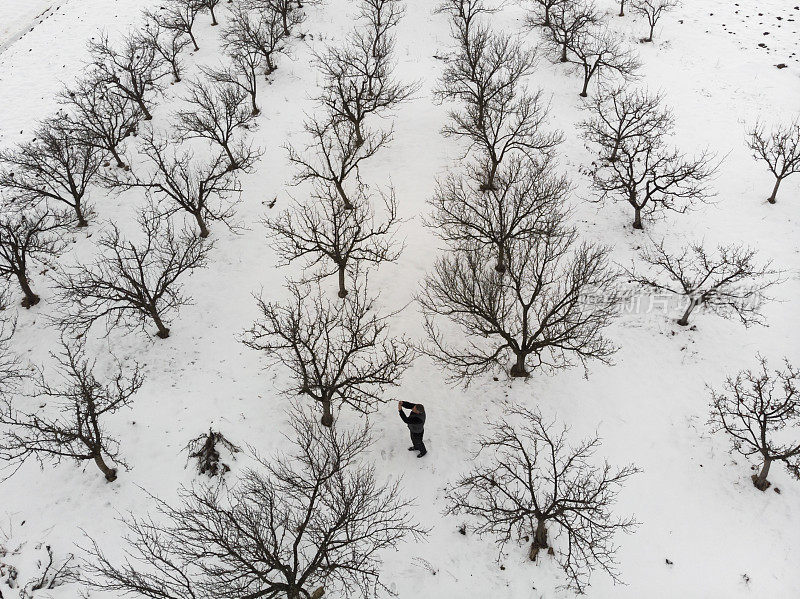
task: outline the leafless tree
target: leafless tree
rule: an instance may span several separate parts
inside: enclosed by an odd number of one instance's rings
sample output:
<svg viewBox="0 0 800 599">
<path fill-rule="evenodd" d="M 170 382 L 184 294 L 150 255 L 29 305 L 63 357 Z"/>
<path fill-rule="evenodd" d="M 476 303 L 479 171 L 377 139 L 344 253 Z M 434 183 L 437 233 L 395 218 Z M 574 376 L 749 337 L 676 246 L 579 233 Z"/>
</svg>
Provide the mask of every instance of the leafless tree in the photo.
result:
<svg viewBox="0 0 800 599">
<path fill-rule="evenodd" d="M 701 243 L 690 244 L 677 254 L 670 253 L 662 240 L 641 251 L 641 259 L 647 266 L 642 273 L 634 267 L 627 269 L 628 276 L 638 284 L 658 292 L 684 297 L 686 301 L 685 313 L 677 322 L 684 327 L 689 323 L 689 317 L 695 308 L 703 307 L 725 318 L 738 317 L 745 326 L 752 324 L 765 324 L 761 311 L 764 302 L 771 299 L 764 294 L 771 287 L 783 281 L 783 272 L 773 268 L 771 261 L 761 264 L 757 263 L 757 253 L 755 249 L 739 245 L 719 246 L 714 253 L 707 251 Z"/>
<path fill-rule="evenodd" d="M 584 102 L 584 109 L 591 115 L 580 124 L 584 139 L 598 145 L 604 154 L 601 159 L 613 162 L 617 160 L 620 147 L 629 144 L 636 145 L 636 139 L 658 139 L 663 133 L 674 130 L 674 118 L 670 109 L 663 107 L 663 95 L 659 93 L 651 93 L 644 89 L 620 87 L 612 89 L 604 89 L 595 97 Z"/>
<path fill-rule="evenodd" d="M 295 0 L 250 0 L 254 5 L 263 7 L 263 9 L 274 11 L 280 18 L 283 29 L 283 35 L 288 37 L 292 34 L 292 30 L 299 25 L 305 20 L 305 15 L 301 9 L 301 5 L 296 5 Z"/>
<path fill-rule="evenodd" d="M 0 288 L 0 401 L 4 400 L 8 395 L 18 390 L 19 386 L 26 378 L 27 374 L 18 355 L 14 351 L 11 344 L 16 328 L 16 319 L 3 313 L 8 308 L 8 288 Z"/>
<path fill-rule="evenodd" d="M 610 198 L 626 201 L 634 210 L 633 228 L 643 229 L 642 213 L 646 211 L 651 217 L 666 210 L 682 213 L 693 208 L 695 203 L 704 201 L 712 194 L 708 185 L 718 167 L 714 156 L 706 151 L 695 157 L 687 157 L 678 150 L 667 145 L 667 136 L 671 133 L 670 129 L 655 129 L 649 134 L 630 138 L 621 145 L 615 145 L 613 138 L 599 138 L 600 143 L 612 142 L 601 149 L 602 155 L 610 155 L 617 146 L 617 161 L 606 161 L 596 164 L 593 174 L 593 186 L 601 194 L 598 201 L 605 201 Z M 671 119 L 665 119 L 665 126 L 671 123 Z"/>
<path fill-rule="evenodd" d="M 403 249 L 396 241 L 395 230 L 398 223 L 394 190 L 381 194 L 386 214 L 385 220 L 378 222 L 372 204 L 367 198 L 362 198 L 353 209 L 346 210 L 333 186 L 319 186 L 309 202 L 299 203 L 291 210 L 285 211 L 267 224 L 274 248 L 286 265 L 298 259 L 304 258 L 303 276 L 305 281 L 318 280 L 334 274 L 338 275 L 338 295 L 341 299 L 347 296 L 346 276 L 349 271 L 358 271 L 364 263 L 380 264 L 385 261 L 394 262 Z M 316 271 L 309 274 L 309 270 L 319 266 Z"/>
<path fill-rule="evenodd" d="M 60 353 L 52 354 L 58 365 L 58 384 L 51 383 L 52 375 L 41 369 L 36 370 L 34 396 L 38 404 L 34 411 L 20 410 L 8 400 L 0 402 L 0 422 L 8 428 L 0 440 L 0 455 L 8 463 L 17 465 L 32 457 L 40 462 L 51 461 L 58 463 L 63 459 L 94 462 L 110 483 L 117 479 L 117 468 L 108 467 L 106 458 L 125 467 L 124 461 L 120 458 L 118 441 L 107 433 L 103 422 L 108 416 L 130 405 L 133 397 L 142 385 L 144 378 L 137 363 L 128 368 L 118 362 L 112 375 L 105 381 L 95 376 L 96 360 L 87 356 L 83 341 L 67 341 L 62 338 Z"/>
<path fill-rule="evenodd" d="M 606 248 L 584 243 L 576 246 L 577 233 L 563 230 L 560 235 L 544 235 L 508 242 L 505 273 L 485 268 L 494 250 L 481 248 L 451 252 L 437 260 L 433 272 L 426 277 L 419 301 L 423 309 L 429 342 L 423 351 L 444 368 L 448 369 L 449 379 L 468 385 L 473 377 L 492 370 L 510 355 L 514 357 L 510 376 L 527 377 L 530 369 L 571 367 L 576 359 L 585 366 L 588 360 L 597 359 L 607 363 L 616 348 L 603 334 L 603 329 L 612 321 L 619 298 L 614 285 L 616 273 L 609 268 Z M 447 317 L 458 327 L 460 343 L 447 343 L 436 324 L 437 317 Z"/>
<path fill-rule="evenodd" d="M 363 127 L 365 119 L 372 114 L 380 115 L 409 99 L 419 86 L 415 84 L 405 84 L 396 80 L 393 75 L 394 38 L 390 33 L 402 16 L 403 10 L 399 0 L 361 0 L 360 25 L 349 37 L 343 47 L 328 47 L 325 52 L 316 55 L 316 63 L 323 76 L 322 93 L 319 99 L 322 104 L 334 118 L 349 121 L 355 129 L 357 146 L 364 143 Z"/>
<path fill-rule="evenodd" d="M 572 56 L 571 61 L 578 66 L 583 75 L 584 82 L 580 96 L 587 97 L 589 82 L 596 77 L 600 79 L 611 73 L 615 73 L 625 78 L 631 78 L 640 65 L 638 58 L 619 36 L 604 25 L 597 25 L 585 29 L 575 36 L 569 46 Z"/>
<path fill-rule="evenodd" d="M 372 132 L 364 131 L 364 144 L 358 145 L 355 127 L 348 121 L 338 121 L 328 118 L 324 123 L 312 117 L 305 124 L 305 129 L 312 137 L 312 142 L 308 145 L 305 155 L 300 153 L 291 145 L 285 145 L 290 161 L 300 168 L 294 178 L 294 185 L 310 180 L 320 184 L 332 184 L 348 210 L 354 207 L 352 195 L 344 186 L 350 175 L 354 175 L 356 186 L 361 187 L 358 171 L 359 165 L 365 160 L 371 157 L 387 144 L 391 138 L 391 131 Z"/>
<path fill-rule="evenodd" d="M 61 230 L 69 225 L 69 219 L 63 214 L 56 212 L 45 206 L 41 205 L 33 208 L 17 207 L 4 208 L 0 216 L 0 277 L 8 279 L 15 276 L 24 294 L 22 306 L 29 308 L 39 303 L 40 297 L 32 290 L 29 277 L 30 261 L 35 260 L 46 264 L 49 259 L 59 256 L 66 245 L 61 235 Z"/>
<path fill-rule="evenodd" d="M 148 14 L 146 23 L 139 33 L 143 44 L 153 49 L 158 56 L 170 67 L 175 83 L 182 81 L 182 67 L 180 59 L 180 55 L 192 41 L 182 30 L 168 29 L 164 27 L 159 16 Z"/>
<path fill-rule="evenodd" d="M 117 89 L 101 79 L 92 78 L 79 81 L 73 89 L 64 89 L 59 95 L 59 102 L 68 110 L 64 117 L 66 122 L 62 126 L 70 135 L 76 135 L 83 145 L 94 147 L 98 152 L 111 154 L 119 168 L 126 167 L 121 155 L 120 147 L 125 140 L 136 132 L 143 115 L 140 107 L 127 96 L 119 93 Z"/>
<path fill-rule="evenodd" d="M 753 152 L 755 158 L 766 162 L 776 181 L 772 193 L 768 199 L 769 203 L 776 204 L 776 198 L 779 187 L 783 180 L 792 174 L 800 172 L 800 118 L 783 127 L 778 126 L 767 132 L 764 124 L 757 122 L 748 133 L 748 146 Z"/>
<path fill-rule="evenodd" d="M 329 427 L 333 424 L 332 403 L 343 403 L 362 413 L 372 412 L 378 403 L 390 400 L 383 397 L 384 388 L 398 386 L 401 375 L 413 360 L 414 351 L 404 338 L 393 338 L 388 335 L 388 323 L 390 316 L 377 313 L 375 299 L 369 296 L 364 282 L 349 292 L 347 301 L 334 301 L 324 298 L 318 286 L 288 284 L 291 298 L 287 304 L 258 300 L 263 317 L 246 334 L 244 342 L 248 347 L 265 352 L 271 364 L 282 364 L 289 369 L 292 381 L 285 393 L 305 395 L 322 405 L 322 424 Z"/>
<path fill-rule="evenodd" d="M 523 539 L 531 542 L 529 558 L 536 561 L 541 549 L 550 549 L 568 578 L 566 586 L 580 593 L 585 592 L 594 569 L 600 569 L 619 582 L 614 538 L 617 533 L 631 531 L 638 523 L 632 518 L 618 518 L 611 511 L 622 485 L 639 470 L 631 464 L 616 470 L 606 462 L 597 466 L 593 457 L 600 445 L 600 440 L 596 435 L 573 445 L 568 442 L 568 430 L 545 421 L 540 413 L 518 405 L 510 404 L 505 406 L 503 419 L 490 426 L 490 432 L 479 439 L 473 469 L 448 489 L 448 513 L 470 515 L 477 519 L 476 533 L 494 535 L 502 553 L 507 544 Z M 551 537 L 557 538 L 562 535 L 567 538 L 554 546 Z"/>
<path fill-rule="evenodd" d="M 164 29 L 188 36 L 192 43 L 195 51 L 200 50 L 194 33 L 194 27 L 198 16 L 205 8 L 205 0 L 166 0 L 156 13 L 149 11 L 145 13 L 148 19 L 156 20 L 160 25 Z"/>
<path fill-rule="evenodd" d="M 229 53 L 230 63 L 215 69 L 200 67 L 208 79 L 216 83 L 236 87 L 250 96 L 251 113 L 254 117 L 259 114 L 260 110 L 256 102 L 258 89 L 259 73 L 264 67 L 263 55 L 251 48 Z"/>
<path fill-rule="evenodd" d="M 759 475 L 752 475 L 753 485 L 764 492 L 770 485 L 767 479 L 772 462 L 782 461 L 796 478 L 800 478 L 800 394 L 798 388 L 800 373 L 785 358 L 785 369 L 770 372 L 766 359 L 758 355 L 759 365 L 758 369 L 741 371 L 734 377 L 728 377 L 721 392 L 711 389 L 711 413 L 709 421 L 712 432 L 724 432 L 731 437 L 733 449 L 745 457 L 761 455 L 762 465 Z"/>
<path fill-rule="evenodd" d="M 200 163 L 191 151 L 180 151 L 169 141 L 149 134 L 142 139 L 141 150 L 153 168 L 152 173 L 146 177 L 135 175 L 108 179 L 109 184 L 118 189 L 142 188 L 162 199 L 166 199 L 170 205 L 166 215 L 185 210 L 195 221 L 201 238 L 209 237 L 209 222 L 220 221 L 230 227 L 232 218 L 242 190 L 234 171 L 230 169 L 227 157 L 222 151 L 212 156 L 208 162 Z"/>
<path fill-rule="evenodd" d="M 144 329 L 150 322 L 157 327 L 157 336 L 163 339 L 169 336 L 166 317 L 191 300 L 183 294 L 179 280 L 183 275 L 206 265 L 207 255 L 212 245 L 191 232 L 176 233 L 168 219 L 149 208 L 140 213 L 138 219 L 143 239 L 137 242 L 124 239 L 114 223 L 98 242 L 101 252 L 93 264 L 81 264 L 67 270 L 56 279 L 60 292 L 59 303 L 62 313 L 56 322 L 65 330 L 85 333 L 96 321 L 104 321 L 108 332 L 118 325 Z"/>
<path fill-rule="evenodd" d="M 30 202 L 36 202 L 43 199 L 62 203 L 70 207 L 75 214 L 78 227 L 88 226 L 87 218 L 92 214 L 91 207 L 85 204 L 86 191 L 101 167 L 103 157 L 95 146 L 85 143 L 70 131 L 69 126 L 52 117 L 40 124 L 34 134 L 34 140 L 21 144 L 18 148 L 0 152 L 0 163 L 5 167 L 0 173 L 0 185 Z"/>
<path fill-rule="evenodd" d="M 264 598 L 319 599 L 323 596 L 353 596 L 370 599 L 392 592 L 380 582 L 381 552 L 392 549 L 405 538 L 421 539 L 425 532 L 414 520 L 410 502 L 404 498 L 398 481 L 379 481 L 374 466 L 361 458 L 371 441 L 369 428 L 350 431 L 320 427 L 306 413 L 292 417 L 290 434 L 285 437 L 293 450 L 267 459 L 259 458 L 258 469 L 246 472 L 237 486 L 199 485 L 180 491 L 178 508 L 157 499 L 158 518 L 127 516 L 127 558 L 120 566 L 110 560 L 93 540 L 89 548 L 90 560 L 83 567 L 92 588 L 138 597 L 159 597 L 175 599 L 214 599 L 224 596 L 246 599 Z"/>
<path fill-rule="evenodd" d="M 176 127 L 183 139 L 202 138 L 219 145 L 228 157 L 230 170 L 240 169 L 246 171 L 252 166 L 258 155 L 243 139 L 235 140 L 236 133 L 243 129 L 249 130 L 255 127 L 254 116 L 251 109 L 245 105 L 246 93 L 240 87 L 223 83 L 192 82 L 189 87 L 189 95 L 184 98 L 190 109 L 178 112 Z"/>
<path fill-rule="evenodd" d="M 503 273 L 506 269 L 508 243 L 541 235 L 557 234 L 562 218 L 562 206 L 571 187 L 566 177 L 556 175 L 551 160 L 532 163 L 523 158 L 514 157 L 504 165 L 498 175 L 495 189 L 484 192 L 473 182 L 452 174 L 438 184 L 436 192 L 430 202 L 433 208 L 433 213 L 428 223 L 439 237 L 462 250 L 475 245 L 493 247 L 496 255 L 496 272 Z"/>
<path fill-rule="evenodd" d="M 649 27 L 649 35 L 641 41 L 648 42 L 652 42 L 655 28 L 658 22 L 665 12 L 670 12 L 680 5 L 680 0 L 632 0 L 631 9 L 636 13 L 641 15 L 647 20 Z"/>
<path fill-rule="evenodd" d="M 107 34 L 103 33 L 97 41 L 90 41 L 89 48 L 92 55 L 92 62 L 90 66 L 90 77 L 114 86 L 122 94 L 127 96 L 139 106 L 146 120 L 152 120 L 150 110 L 154 97 L 162 92 L 161 80 L 168 74 L 165 61 L 159 52 L 145 41 L 138 32 L 128 34 L 123 40 L 121 49 L 114 48 L 109 41 Z"/>
<path fill-rule="evenodd" d="M 274 55 L 289 52 L 280 16 L 276 11 L 262 8 L 253 9 L 244 1 L 236 5 L 229 21 L 223 32 L 223 42 L 228 53 L 236 56 L 253 53 L 260 56 L 260 63 L 264 70 L 265 76 L 269 75 L 277 69 Z"/>
<path fill-rule="evenodd" d="M 600 23 L 601 17 L 593 1 L 583 1 L 567 0 L 560 3 L 553 8 L 550 24 L 547 28 L 547 41 L 545 45 L 555 48 L 559 53 L 561 63 L 569 62 L 568 52 L 579 36 L 584 34 L 589 28 Z"/>
<path fill-rule="evenodd" d="M 225 448 L 235 461 L 235 454 L 241 452 L 240 448 L 227 439 L 221 432 L 209 428 L 208 432 L 200 435 L 191 440 L 184 449 L 188 452 L 187 462 L 195 459 L 197 474 L 204 474 L 211 478 L 218 475 L 222 477 L 231 469 L 226 463 L 222 462 L 219 447 Z"/>
<path fill-rule="evenodd" d="M 551 24 L 551 15 L 554 9 L 559 6 L 571 0 L 534 0 L 530 3 L 534 5 L 533 13 L 528 17 L 528 24 L 540 27 L 549 27 Z"/>
<path fill-rule="evenodd" d="M 494 186 L 494 177 L 504 158 L 515 153 L 522 153 L 530 157 L 547 152 L 563 140 L 561 132 L 542 132 L 542 125 L 547 118 L 548 106 L 542 99 L 542 91 L 530 93 L 522 81 L 532 70 L 535 63 L 535 54 L 524 49 L 516 37 L 493 32 L 479 20 L 481 16 L 491 12 L 482 3 L 471 0 L 448 0 L 441 10 L 450 13 L 458 48 L 455 54 L 448 62 L 436 93 L 443 100 L 460 102 L 461 106 L 450 111 L 450 122 L 443 130 L 444 135 L 463 137 L 468 141 L 470 150 L 477 147 L 485 164 L 486 173 L 483 188 L 490 191 Z"/>
<path fill-rule="evenodd" d="M 221 0 L 198 0 L 203 10 L 208 10 L 212 19 L 211 26 L 216 26 L 219 24 L 216 17 L 215 10 L 217 6 L 221 3 Z"/>
</svg>

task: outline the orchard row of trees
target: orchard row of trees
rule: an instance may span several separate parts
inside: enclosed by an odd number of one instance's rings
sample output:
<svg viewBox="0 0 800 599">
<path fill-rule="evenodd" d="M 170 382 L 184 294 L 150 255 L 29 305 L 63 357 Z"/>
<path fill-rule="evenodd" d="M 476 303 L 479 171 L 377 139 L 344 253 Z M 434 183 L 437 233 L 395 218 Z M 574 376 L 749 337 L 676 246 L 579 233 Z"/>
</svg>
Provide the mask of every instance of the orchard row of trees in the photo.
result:
<svg viewBox="0 0 800 599">
<path fill-rule="evenodd" d="M 0 420 L 7 428 L 0 449 L 9 464 L 20 464 L 31 457 L 59 462 L 63 458 L 94 461 L 110 482 L 118 473 L 107 461 L 124 466 L 116 441 L 102 426 L 107 416 L 129 405 L 144 380 L 139 365 L 118 364 L 116 374 L 104 380 L 95 375 L 95 360 L 86 350 L 87 333 L 96 322 L 104 323 L 107 335 L 115 328 L 156 328 L 158 338 L 169 337 L 169 317 L 191 300 L 182 290 L 184 275 L 207 264 L 213 244 L 208 240 L 210 223 L 219 222 L 234 228 L 233 214 L 241 192 L 238 173 L 251 171 L 260 154 L 247 139 L 257 113 L 246 89 L 234 82 L 244 83 L 249 74 L 235 69 L 241 52 L 252 51 L 260 76 L 275 71 L 274 48 L 267 50 L 262 38 L 275 28 L 284 53 L 295 25 L 303 20 L 297 6 L 246 0 L 233 4 L 229 21 L 221 33 L 229 62 L 216 69 L 201 67 L 203 78 L 187 82 L 182 109 L 173 115 L 174 131 L 160 132 L 142 124 L 165 91 L 164 79 L 171 73 L 178 82 L 182 71 L 180 54 L 189 41 L 198 44 L 192 28 L 202 10 L 209 10 L 216 25 L 215 4 L 174 0 L 157 12 L 145 12 L 145 27 L 129 33 L 114 46 L 104 34 L 89 45 L 91 59 L 84 78 L 59 94 L 60 112 L 37 126 L 34 140 L 2 153 L 0 179 L 3 204 L 0 219 L 0 273 L 17 279 L 25 296 L 22 305 L 29 308 L 40 301 L 29 280 L 33 259 L 54 270 L 57 313 L 48 318 L 62 330 L 61 351 L 54 354 L 62 385 L 50 384 L 55 377 L 36 367 L 32 376 L 14 357 L 7 357 Z M 93 211 L 84 198 L 93 183 L 115 192 L 143 188 L 148 201 L 137 211 L 138 236 L 127 238 L 115 223 L 109 223 L 97 240 L 98 256 L 92 261 L 61 269 L 52 263 L 66 250 L 70 228 L 86 226 Z M 33 379 L 23 395 L 52 398 L 46 410 L 31 411 L 18 407 L 20 386 Z M 9 346 L 15 322 L 4 320 L 3 355 L 14 356 Z M 194 139 L 206 142 L 200 150 L 211 158 L 200 161 L 188 144 Z M 124 148 L 130 136 L 139 138 L 137 159 L 127 157 L 133 147 Z M 185 216 L 194 227 L 175 222 L 174 215 Z M 167 42 L 176 51 L 168 60 L 164 49 Z"/>
</svg>

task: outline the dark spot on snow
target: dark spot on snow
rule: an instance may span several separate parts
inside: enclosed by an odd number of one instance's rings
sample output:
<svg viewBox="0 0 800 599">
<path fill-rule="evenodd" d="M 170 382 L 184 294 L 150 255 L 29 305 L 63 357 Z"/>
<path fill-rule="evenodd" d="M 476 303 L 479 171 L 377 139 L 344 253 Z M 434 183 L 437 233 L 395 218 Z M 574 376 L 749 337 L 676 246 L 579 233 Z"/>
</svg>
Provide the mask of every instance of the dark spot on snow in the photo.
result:
<svg viewBox="0 0 800 599">
<path fill-rule="evenodd" d="M 668 558 L 666 558 L 665 561 L 666 564 L 669 565 L 673 565 L 673 562 Z"/>
</svg>

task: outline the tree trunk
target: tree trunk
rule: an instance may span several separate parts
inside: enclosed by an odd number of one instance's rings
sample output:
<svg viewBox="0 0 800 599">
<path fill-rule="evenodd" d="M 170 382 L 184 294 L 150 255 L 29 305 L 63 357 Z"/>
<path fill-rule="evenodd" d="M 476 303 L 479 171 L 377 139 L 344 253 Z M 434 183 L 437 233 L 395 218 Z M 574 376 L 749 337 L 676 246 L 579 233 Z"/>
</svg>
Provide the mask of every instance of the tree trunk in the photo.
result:
<svg viewBox="0 0 800 599">
<path fill-rule="evenodd" d="M 653 40 L 654 31 L 655 23 L 650 24 L 650 29 L 649 36 L 643 41 L 648 42 L 652 42 Z"/>
<path fill-rule="evenodd" d="M 237 170 L 238 166 L 237 162 L 230 149 L 228 143 L 224 143 L 226 144 L 221 144 L 225 152 L 229 159 L 230 163 L 228 170 L 230 171 Z"/>
<path fill-rule="evenodd" d="M 254 116 L 259 114 L 260 113 L 260 109 L 258 107 L 256 103 L 256 93 L 252 92 L 254 93 L 249 94 L 251 95 L 251 99 L 252 113 Z"/>
<path fill-rule="evenodd" d="M 348 293 L 345 283 L 345 269 L 344 265 L 340 265 L 338 269 L 338 282 L 339 286 L 338 295 L 339 298 L 345 298 Z"/>
<path fill-rule="evenodd" d="M 350 210 L 354 208 L 354 207 L 349 200 L 342 185 L 340 181 L 334 181 L 335 189 L 336 187 L 337 192 L 342 199 L 343 200 L 345 209 Z"/>
<path fill-rule="evenodd" d="M 529 374 L 527 370 L 526 371 L 525 360 L 527 355 L 521 352 L 516 355 L 516 362 L 512 367 L 510 371 L 511 376 L 516 377 L 527 377 Z"/>
<path fill-rule="evenodd" d="M 547 532 L 545 524 L 546 520 L 538 520 L 534 536 L 529 555 L 530 561 L 535 561 L 538 555 L 539 550 L 548 548 Z"/>
<path fill-rule="evenodd" d="M 147 108 L 144 102 L 141 98 L 137 98 L 137 102 L 144 115 L 144 120 L 152 120 L 152 115 Z"/>
<path fill-rule="evenodd" d="M 641 215 L 641 208 L 635 206 L 635 216 L 633 224 L 633 228 L 636 229 L 643 230 L 643 227 Z"/>
<path fill-rule="evenodd" d="M 40 297 L 34 293 L 30 286 L 27 276 L 24 272 L 18 272 L 17 277 L 21 288 L 25 296 L 22 302 L 22 306 L 26 308 L 32 307 L 40 302 Z"/>
<path fill-rule="evenodd" d="M 156 335 L 161 339 L 165 339 L 169 337 L 170 333 L 170 328 L 166 327 L 158 314 L 155 310 L 151 311 L 151 316 L 158 330 Z"/>
<path fill-rule="evenodd" d="M 620 143 L 620 139 L 616 139 L 612 151 L 608 159 L 609 162 L 613 163 L 617 161 L 618 159 L 618 154 Z"/>
<path fill-rule="evenodd" d="M 112 482 L 116 480 L 117 476 L 117 469 L 108 467 L 103 459 L 102 455 L 98 451 L 94 456 L 94 461 L 97 466 L 105 476 L 107 482 Z"/>
<path fill-rule="evenodd" d="M 683 315 L 677 322 L 680 326 L 687 326 L 689 323 L 689 317 L 696 305 L 695 301 L 690 298 L 690 303 L 686 309 Z"/>
<path fill-rule="evenodd" d="M 776 202 L 776 196 L 780 185 L 782 181 L 782 178 L 777 178 L 771 195 L 768 199 L 768 203 L 775 204 Z"/>
<path fill-rule="evenodd" d="M 330 399 L 322 399 L 323 411 L 323 415 L 321 419 L 321 424 L 327 427 L 331 427 L 333 423 L 333 416 L 331 410 L 331 404 Z"/>
<path fill-rule="evenodd" d="M 181 82 L 180 71 L 179 71 L 177 66 L 177 62 L 176 62 L 172 64 L 173 75 L 174 77 L 174 82 L 177 83 Z"/>
<path fill-rule="evenodd" d="M 198 51 L 200 49 L 199 48 L 193 33 L 189 31 L 187 32 L 194 46 L 194 51 Z"/>
<path fill-rule="evenodd" d="M 125 168 L 126 165 L 125 165 L 120 156 L 116 148 L 113 147 L 109 148 L 109 149 L 114 159 L 116 160 L 118 169 L 119 168 Z"/>
<path fill-rule="evenodd" d="M 202 238 L 207 238 L 210 233 L 205 221 L 201 215 L 198 212 L 197 214 L 193 214 L 200 230 L 199 236 Z"/>
<path fill-rule="evenodd" d="M 493 162 L 487 174 L 486 181 L 479 186 L 479 190 L 483 192 L 488 191 L 494 191 L 497 189 L 495 185 L 495 178 L 497 170 L 499 163 Z"/>
<path fill-rule="evenodd" d="M 505 253 L 504 247 L 500 244 L 498 244 L 498 257 L 497 262 L 495 267 L 495 271 L 502 274 L 506 272 Z"/>
<path fill-rule="evenodd" d="M 566 42 L 562 44 L 562 50 L 560 62 L 564 63 L 568 62 L 567 52 L 568 48 L 567 49 L 567 44 Z"/>
<path fill-rule="evenodd" d="M 214 8 L 210 6 L 210 16 L 212 17 L 212 21 L 211 26 L 217 26 L 218 24 L 215 14 Z"/>
<path fill-rule="evenodd" d="M 359 148 L 363 145 L 365 141 L 363 137 L 362 130 L 360 121 L 353 122 L 355 131 L 356 137 L 355 143 L 357 148 Z"/>
<path fill-rule="evenodd" d="M 765 458 L 763 463 L 762 468 L 759 474 L 752 477 L 753 483 L 756 488 L 764 492 L 771 484 L 767 479 L 772 459 L 768 458 Z"/>
<path fill-rule="evenodd" d="M 80 228 L 87 227 L 88 223 L 83 212 L 80 201 L 76 199 L 76 202 L 73 207 L 77 218 L 78 222 L 77 226 Z"/>
<path fill-rule="evenodd" d="M 590 79 L 591 78 L 585 77 L 584 82 L 583 88 L 580 94 L 578 94 L 582 97 L 587 97 L 588 95 L 588 86 Z"/>
</svg>

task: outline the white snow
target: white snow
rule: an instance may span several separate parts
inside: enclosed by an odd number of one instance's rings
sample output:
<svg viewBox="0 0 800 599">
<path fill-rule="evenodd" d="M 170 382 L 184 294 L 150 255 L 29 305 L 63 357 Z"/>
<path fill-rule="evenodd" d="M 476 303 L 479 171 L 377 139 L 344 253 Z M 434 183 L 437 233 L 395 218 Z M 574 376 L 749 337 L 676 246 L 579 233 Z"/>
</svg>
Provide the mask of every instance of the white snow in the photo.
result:
<svg viewBox="0 0 800 599">
<path fill-rule="evenodd" d="M 774 486 L 763 494 L 752 487 L 748 462 L 729 453 L 728 439 L 707 434 L 708 384 L 719 386 L 727 374 L 754 365 L 757 350 L 777 364 L 784 356 L 800 363 L 800 175 L 785 181 L 775 206 L 764 202 L 771 187 L 770 174 L 750 156 L 744 142 L 744 128 L 755 119 L 784 120 L 800 115 L 800 11 L 795 0 L 688 0 L 657 27 L 655 44 L 636 44 L 642 58 L 641 83 L 664 92 L 677 117 L 676 143 L 689 152 L 708 147 L 725 159 L 715 182 L 716 202 L 686 215 L 671 214 L 647 229 L 651 236 L 752 244 L 789 274 L 765 310 L 769 326 L 748 328 L 710 314 L 696 313 L 691 330 L 675 325 L 676 313 L 623 314 L 607 333 L 620 348 L 612 366 L 593 365 L 586 379 L 581 369 L 534 375 L 529 381 L 484 378 L 467 389 L 447 387 L 442 371 L 420 358 L 391 397 L 426 403 L 428 456 L 419 461 L 407 450 L 407 433 L 391 400 L 372 418 L 376 440 L 371 456 L 383 476 L 403 476 L 406 491 L 417 498 L 419 522 L 433 529 L 424 543 L 408 543 L 385 556 L 383 579 L 403 599 L 570 597 L 559 571 L 547 558 L 531 564 L 524 546 L 509 545 L 499 564 L 493 539 L 457 533 L 463 519 L 443 516 L 443 488 L 467 468 L 474 440 L 499 413 L 501 399 L 517 400 L 569 425 L 576 439 L 597 431 L 604 440 L 600 455 L 616 465 L 633 462 L 643 470 L 623 489 L 616 510 L 643 522 L 633 534 L 618 537 L 622 587 L 598 571 L 587 594 L 597 598 L 740 598 L 800 596 L 800 483 L 776 465 L 769 476 Z M 247 228 L 236 235 L 216 225 L 211 266 L 188 277 L 185 291 L 195 299 L 171 324 L 172 336 L 163 341 L 137 333 L 100 338 L 96 330 L 91 346 L 106 364 L 105 349 L 146 365 L 147 380 L 131 408 L 109 422 L 132 469 L 108 485 L 93 466 L 27 464 L 0 487 L 0 520 L 18 543 L 47 541 L 59 557 L 74 551 L 85 530 L 113 553 L 124 530 L 116 518 L 128 510 L 143 514 L 152 506 L 146 492 L 171 501 L 180 485 L 197 479 L 181 448 L 211 425 L 239 445 L 250 445 L 263 454 L 284 446 L 287 399 L 277 393 L 287 375 L 279 368 L 265 370 L 262 357 L 240 343 L 240 334 L 258 317 L 253 292 L 280 300 L 289 269 L 278 269 L 259 220 L 271 212 L 266 205 L 277 197 L 276 212 L 304 190 L 287 186 L 293 173 L 282 144 L 301 143 L 304 114 L 313 112 L 317 77 L 310 63 L 310 48 L 341 39 L 352 25 L 353 1 L 329 0 L 327 6 L 309 9 L 306 41 L 295 41 L 292 60 L 281 57 L 271 83 L 259 89 L 262 112 L 254 138 L 265 154 L 255 172 L 242 178 L 245 191 L 236 219 Z M 421 223 L 436 176 L 458 165 L 462 148 L 439 134 L 447 112 L 430 96 L 451 42 L 446 17 L 433 14 L 433 0 L 407 0 L 408 11 L 397 31 L 398 78 L 421 81 L 421 92 L 396 112 L 394 142 L 366 166 L 364 180 L 373 185 L 395 184 L 406 248 L 398 264 L 383 264 L 370 280 L 387 309 L 408 305 L 441 244 Z M 36 121 L 55 111 L 54 93 L 81 73 L 86 40 L 103 28 L 114 35 L 139 21 L 139 11 L 157 0 L 5 0 L 0 6 L 0 148 L 28 138 Z M 592 160 L 574 126 L 581 118 L 578 77 L 562 65 L 552 65 L 543 57 L 530 83 L 552 93 L 552 125 L 566 132 L 559 163 L 575 182 L 574 217 L 582 236 L 612 245 L 615 260 L 627 263 L 647 237 L 629 227 L 631 215 L 622 206 L 585 203 L 592 193 L 579 168 Z M 14 347 L 32 363 L 46 363 L 59 334 L 47 323 L 53 292 L 37 269 L 32 280 L 43 301 L 32 310 L 19 309 Z M 90 193 L 100 218 L 87 231 L 70 234 L 76 243 L 60 262 L 90 259 L 105 220 L 128 226 L 143 196 L 135 191 L 116 196 L 97 186 Z M 200 51 L 186 56 L 189 79 L 200 65 L 219 61 L 219 32 L 204 16 L 199 30 Z M 610 22 L 635 44 L 646 24 L 632 16 L 618 18 L 612 1 L 602 0 Z M 394 321 L 393 331 L 422 339 L 419 310 L 412 302 Z M 167 128 L 185 87 L 178 83 L 155 110 L 154 127 Z M 523 10 L 509 3 L 493 25 L 522 32 Z M 77 597 L 77 587 L 70 585 L 40 595 L 60 599 Z M 247 458 L 238 458 L 229 477 L 249 465 Z M 344 408 L 337 416 L 348 422 L 358 417 Z"/>
</svg>

